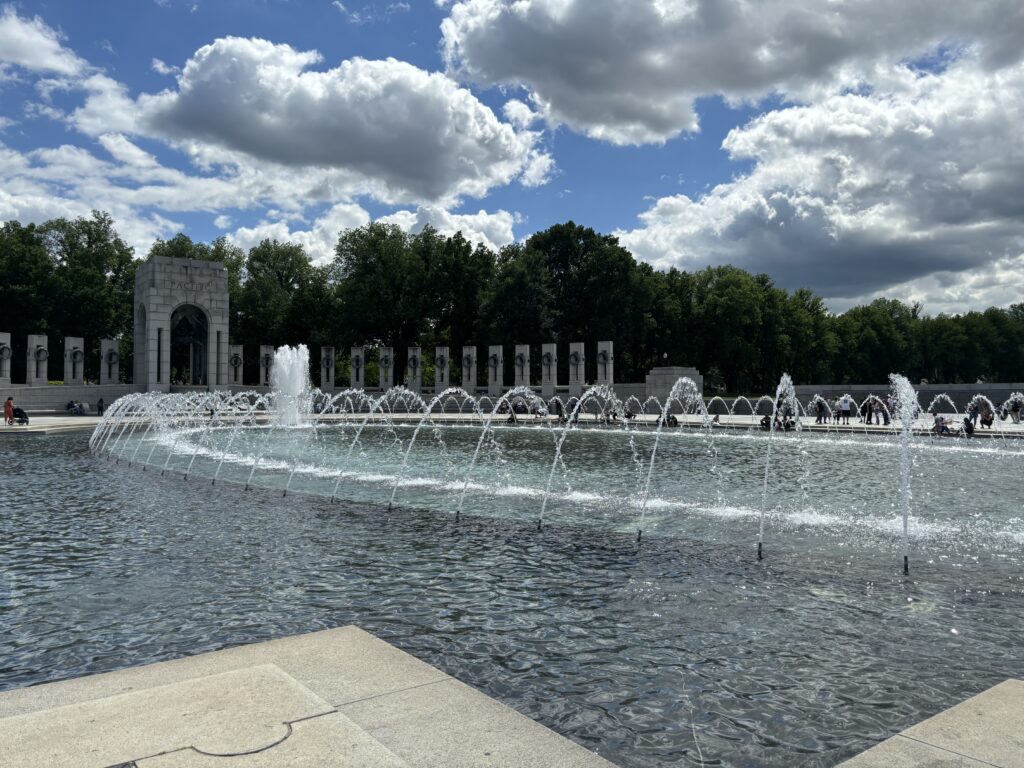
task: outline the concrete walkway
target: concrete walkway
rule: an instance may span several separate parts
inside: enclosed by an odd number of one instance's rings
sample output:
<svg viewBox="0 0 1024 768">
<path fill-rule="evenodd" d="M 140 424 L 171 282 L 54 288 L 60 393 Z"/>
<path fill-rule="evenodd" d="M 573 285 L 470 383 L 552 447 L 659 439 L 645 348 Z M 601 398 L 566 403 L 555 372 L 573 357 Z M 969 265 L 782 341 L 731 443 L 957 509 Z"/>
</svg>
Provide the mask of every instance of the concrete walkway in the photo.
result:
<svg viewBox="0 0 1024 768">
<path fill-rule="evenodd" d="M 100 421 L 100 416 L 39 416 L 29 413 L 29 425 L 5 425 L 0 420 L 0 438 L 5 436 L 14 437 L 28 435 L 42 435 L 76 431 L 92 431 Z"/>
<path fill-rule="evenodd" d="M 22 768 L 172 768 L 369 767 L 476 768 L 614 768 L 611 763 L 409 655 L 355 627 L 344 627 L 0 694 L 0 765 Z"/>
<path fill-rule="evenodd" d="M 1010 679 L 900 733 L 842 764 L 844 768 L 945 768 L 1024 768 L 1024 681 Z"/>
</svg>

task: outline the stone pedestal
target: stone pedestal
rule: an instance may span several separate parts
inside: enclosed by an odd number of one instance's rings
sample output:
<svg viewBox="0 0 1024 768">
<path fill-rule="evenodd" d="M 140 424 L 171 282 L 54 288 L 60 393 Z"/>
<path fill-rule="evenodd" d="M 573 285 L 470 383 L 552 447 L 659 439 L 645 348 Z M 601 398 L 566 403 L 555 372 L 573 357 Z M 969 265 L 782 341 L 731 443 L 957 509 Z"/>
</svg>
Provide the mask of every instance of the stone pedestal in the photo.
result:
<svg viewBox="0 0 1024 768">
<path fill-rule="evenodd" d="M 362 346 L 354 346 L 350 348 L 350 388 L 364 390 L 366 387 L 366 370 L 367 350 Z"/>
<path fill-rule="evenodd" d="M 64 342 L 64 385 L 84 385 L 84 368 L 85 358 L 84 339 L 80 337 L 65 337 Z"/>
<path fill-rule="evenodd" d="M 321 346 L 320 351 L 320 387 L 321 391 L 329 393 L 335 389 L 336 383 L 336 363 L 335 348 L 332 346 Z"/>
<path fill-rule="evenodd" d="M 514 372 L 514 387 L 526 387 L 530 386 L 530 349 L 529 345 L 515 345 Z"/>
<path fill-rule="evenodd" d="M 272 386 L 273 379 L 274 347 L 270 345 L 260 345 L 259 362 L 260 377 L 259 384 L 262 386 Z"/>
<path fill-rule="evenodd" d="M 242 345 L 230 345 L 228 353 L 227 380 L 227 385 L 240 387 L 244 385 L 244 350 Z"/>
<path fill-rule="evenodd" d="M 670 366 L 653 368 L 646 376 L 646 397 L 656 396 L 663 406 L 672 388 L 680 378 L 687 377 L 694 381 L 699 392 L 703 393 L 703 377 L 697 369 L 691 367 Z"/>
<path fill-rule="evenodd" d="M 379 385 L 381 390 L 385 391 L 389 389 L 393 386 L 394 355 L 393 348 L 388 346 L 380 348 L 379 359 Z"/>
<path fill-rule="evenodd" d="M 437 394 L 452 386 L 449 372 L 450 362 L 449 347 L 445 346 L 441 347 L 435 347 L 434 366 L 434 379 L 435 393 Z"/>
<path fill-rule="evenodd" d="M 581 342 L 575 342 L 569 344 L 569 355 L 568 360 L 569 366 L 569 396 L 578 398 L 582 395 L 585 389 L 585 344 Z"/>
<path fill-rule="evenodd" d="M 557 344 L 553 343 L 547 343 L 542 345 L 541 368 L 541 392 L 542 396 L 546 401 L 550 401 L 556 394 L 558 361 L 557 348 Z"/>
<path fill-rule="evenodd" d="M 461 386 L 469 395 L 474 395 L 477 384 L 477 355 L 475 346 L 462 346 L 461 373 Z"/>
<path fill-rule="evenodd" d="M 100 370 L 99 383 L 102 385 L 119 383 L 119 360 L 118 341 L 111 339 L 101 339 L 100 344 Z"/>
<path fill-rule="evenodd" d="M 604 385 L 611 386 L 614 382 L 614 345 L 612 341 L 599 341 L 597 347 L 597 369 L 595 382 L 600 385 Z"/>
<path fill-rule="evenodd" d="M 13 355 L 13 349 L 11 345 L 11 334 L 3 331 L 0 335 L 0 388 L 8 388 L 11 384 L 11 362 Z"/>
<path fill-rule="evenodd" d="M 31 386 L 42 386 L 48 383 L 48 339 L 46 335 L 38 334 L 28 335 L 26 369 L 26 385 Z"/>
<path fill-rule="evenodd" d="M 493 345 L 488 347 L 487 370 L 488 378 L 487 391 L 489 396 L 494 397 L 502 395 L 505 391 L 504 378 L 503 347 L 499 345 Z"/>
<path fill-rule="evenodd" d="M 419 346 L 407 347 L 407 356 L 406 387 L 411 391 L 418 393 L 422 392 L 422 352 Z"/>
</svg>

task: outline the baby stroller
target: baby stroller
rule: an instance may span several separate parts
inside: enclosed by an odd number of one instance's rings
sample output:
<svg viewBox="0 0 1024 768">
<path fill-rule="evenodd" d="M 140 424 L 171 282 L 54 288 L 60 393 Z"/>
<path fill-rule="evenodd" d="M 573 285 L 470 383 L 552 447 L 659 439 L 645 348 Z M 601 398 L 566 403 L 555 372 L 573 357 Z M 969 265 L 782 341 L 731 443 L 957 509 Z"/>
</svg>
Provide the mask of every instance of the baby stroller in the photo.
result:
<svg viewBox="0 0 1024 768">
<path fill-rule="evenodd" d="M 13 416 L 16 424 L 23 425 L 29 425 L 29 418 L 26 412 L 21 407 L 13 407 Z"/>
</svg>

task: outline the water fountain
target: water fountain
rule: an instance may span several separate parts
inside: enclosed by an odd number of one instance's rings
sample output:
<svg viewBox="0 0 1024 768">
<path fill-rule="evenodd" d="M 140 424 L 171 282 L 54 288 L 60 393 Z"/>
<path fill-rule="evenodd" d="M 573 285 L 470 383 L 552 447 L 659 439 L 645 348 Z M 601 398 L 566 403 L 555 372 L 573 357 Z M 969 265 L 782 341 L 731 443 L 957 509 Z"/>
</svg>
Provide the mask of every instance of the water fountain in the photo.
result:
<svg viewBox="0 0 1024 768">
<path fill-rule="evenodd" d="M 530 387 L 520 385 L 497 396 L 477 397 L 455 386 L 426 397 L 400 386 L 376 394 L 353 388 L 326 394 L 310 387 L 307 348 L 279 348 L 272 357 L 273 392 L 133 394 L 111 405 L 89 441 L 93 452 L 135 466 L 254 488 L 319 495 L 331 500 L 379 503 L 392 510 L 398 502 L 452 513 L 457 521 L 465 514 L 532 518 L 539 530 L 554 513 L 561 523 L 634 532 L 637 543 L 652 526 L 662 535 L 694 535 L 699 519 L 716 520 L 715 530 L 742 539 L 752 523 L 759 561 L 764 558 L 769 523 L 782 546 L 803 537 L 814 542 L 827 527 L 864 528 L 884 538 L 890 524 L 880 511 L 886 496 L 855 485 L 850 502 L 823 494 L 818 477 L 836 471 L 829 458 L 872 466 L 871 473 L 886 478 L 892 465 L 893 498 L 899 498 L 900 544 L 907 573 L 912 538 L 929 535 L 929 521 L 912 516 L 913 451 L 979 453 L 986 449 L 929 440 L 917 447 L 913 436 L 929 432 L 913 387 L 901 376 L 892 377 L 894 412 L 887 429 L 804 424 L 805 414 L 828 402 L 814 395 L 805 409 L 789 376 L 784 374 L 773 396 L 727 402 L 718 396 L 706 402 L 692 380 L 679 378 L 663 403 L 656 398 L 620 400 L 610 385 L 594 386 L 564 404 L 557 395 L 546 401 Z M 933 500 L 925 517 L 947 515 Z M 1004 446 L 1009 428 L 999 430 Z"/>
<path fill-rule="evenodd" d="M 275 421 L 279 426 L 299 426 L 304 416 L 311 410 L 311 387 L 309 373 L 309 352 L 306 346 L 301 344 L 297 347 L 283 346 L 275 351 L 272 373 L 272 385 L 276 396 Z"/>
<path fill-rule="evenodd" d="M 310 388 L 306 353 L 288 349 L 269 353 L 274 391 L 133 394 L 114 402 L 91 436 L 89 457 L 80 434 L 25 441 L 14 453 L 4 501 L 18 513 L 0 517 L 0 597 L 10 597 L 0 615 L 0 651 L 18 685 L 101 671 L 124 662 L 109 649 L 131 648 L 132 659 L 161 660 L 205 649 L 350 622 L 399 641 L 412 652 L 631 768 L 706 760 L 708 764 L 836 764 L 880 738 L 1009 676 L 1020 674 L 1023 546 L 1019 477 L 1024 428 L 1011 420 L 1012 398 L 999 406 L 978 395 L 973 404 L 1006 416 L 976 438 L 936 435 L 912 385 L 896 375 L 872 406 L 892 402 L 889 425 L 813 423 L 830 402 L 784 377 L 764 397 L 704 398 L 694 382 L 680 377 L 657 398 L 607 385 L 538 393 L 523 385 L 488 396 L 446 385 L 421 394 L 405 388 Z M 965 410 L 968 398 L 956 392 L 933 407 Z M 870 394 L 851 386 L 862 406 Z M 536 702 L 560 702 L 554 714 Z"/>
</svg>

